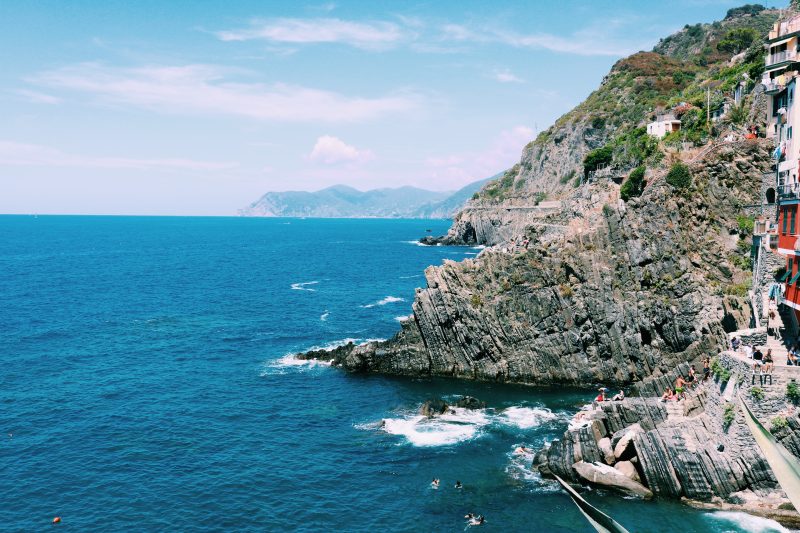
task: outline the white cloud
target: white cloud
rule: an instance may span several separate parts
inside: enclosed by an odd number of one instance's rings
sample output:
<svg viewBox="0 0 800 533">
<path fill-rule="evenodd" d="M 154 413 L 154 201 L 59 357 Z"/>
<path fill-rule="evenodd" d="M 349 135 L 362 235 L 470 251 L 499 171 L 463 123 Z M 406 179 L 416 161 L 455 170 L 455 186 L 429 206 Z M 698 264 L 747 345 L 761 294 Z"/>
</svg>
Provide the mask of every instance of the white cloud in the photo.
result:
<svg viewBox="0 0 800 533">
<path fill-rule="evenodd" d="M 329 164 L 344 162 L 361 162 L 373 159 L 373 154 L 368 150 L 360 150 L 353 146 L 347 144 L 338 138 L 330 135 L 324 135 L 318 138 L 309 157 L 312 160 Z"/>
<path fill-rule="evenodd" d="M 409 111 L 419 105 L 419 96 L 410 93 L 388 95 L 376 98 L 350 97 L 334 92 L 279 83 L 271 84 L 235 81 L 229 78 L 235 71 L 211 65 L 153 66 L 134 68 L 114 68 L 95 63 L 83 63 L 42 73 L 28 81 L 43 85 L 88 93 L 107 103 L 126 104 L 171 114 L 191 114 L 241 116 L 258 120 L 347 122 L 368 120 L 390 113 Z"/>
<path fill-rule="evenodd" d="M 38 103 L 52 105 L 60 103 L 62 101 L 60 98 L 47 94 L 35 91 L 22 89 L 15 91 L 18 95 L 23 97 L 27 100 L 34 103 Z"/>
<path fill-rule="evenodd" d="M 453 188 L 462 186 L 470 182 L 485 178 L 495 174 L 512 166 L 519 161 L 523 147 L 533 138 L 534 132 L 531 128 L 524 126 L 518 126 L 502 132 L 484 149 L 473 153 L 453 154 L 428 158 L 425 162 L 430 172 L 431 177 L 439 186 Z"/>
<path fill-rule="evenodd" d="M 498 70 L 493 73 L 493 78 L 497 81 L 504 83 L 524 83 L 524 80 L 518 77 L 509 70 L 505 69 L 506 70 Z"/>
<path fill-rule="evenodd" d="M 349 21 L 336 18 L 279 18 L 266 20 L 255 20 L 245 29 L 219 31 L 215 33 L 220 40 L 225 41 L 263 40 L 282 43 L 344 43 L 355 47 L 369 49 L 379 49 L 391 46 L 404 38 L 404 31 L 398 24 L 384 21 L 360 22 Z"/>
<path fill-rule="evenodd" d="M 642 48 L 643 43 L 633 43 L 626 39 L 617 36 L 613 33 L 626 25 L 628 21 L 616 19 L 603 22 L 596 22 L 565 36 L 541 32 L 526 34 L 507 29 L 492 27 L 472 27 L 456 24 L 446 24 L 441 27 L 442 39 L 448 41 L 479 43 L 497 43 L 519 48 L 543 49 L 555 52 L 589 56 L 625 56 Z"/>
<path fill-rule="evenodd" d="M 39 145 L 0 140 L 0 165 L 13 166 L 77 167 L 86 168 L 127 169 L 136 169 L 143 170 L 152 169 L 204 171 L 213 171 L 229 169 L 236 167 L 237 163 L 221 163 L 178 158 L 164 158 L 146 159 L 115 157 L 98 157 L 70 154 L 54 148 Z"/>
</svg>

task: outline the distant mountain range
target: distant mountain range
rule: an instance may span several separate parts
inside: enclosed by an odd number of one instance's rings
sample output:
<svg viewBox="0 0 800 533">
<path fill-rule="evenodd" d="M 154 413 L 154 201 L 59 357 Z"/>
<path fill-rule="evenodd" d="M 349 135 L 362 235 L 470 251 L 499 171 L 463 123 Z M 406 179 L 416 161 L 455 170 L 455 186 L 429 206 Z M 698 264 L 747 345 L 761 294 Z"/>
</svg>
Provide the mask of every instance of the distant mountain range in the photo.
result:
<svg viewBox="0 0 800 533">
<path fill-rule="evenodd" d="M 385 188 L 362 191 L 343 185 L 336 185 L 314 192 L 299 191 L 269 192 L 239 212 L 240 216 L 281 217 L 352 218 L 450 218 L 492 177 L 472 183 L 455 192 L 432 191 L 408 186 L 397 188 Z"/>
</svg>

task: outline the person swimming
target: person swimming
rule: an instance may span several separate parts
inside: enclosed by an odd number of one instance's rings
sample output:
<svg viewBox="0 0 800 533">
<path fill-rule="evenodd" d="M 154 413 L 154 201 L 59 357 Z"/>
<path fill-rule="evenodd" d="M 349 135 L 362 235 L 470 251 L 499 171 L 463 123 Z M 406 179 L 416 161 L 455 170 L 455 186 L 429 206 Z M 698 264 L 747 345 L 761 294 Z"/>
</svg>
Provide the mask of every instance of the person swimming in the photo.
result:
<svg viewBox="0 0 800 533">
<path fill-rule="evenodd" d="M 484 524 L 485 522 L 485 518 L 481 515 L 476 516 L 478 517 L 472 517 L 469 521 L 469 525 L 472 526 L 479 526 Z"/>
<path fill-rule="evenodd" d="M 463 517 L 468 520 L 473 519 L 474 515 L 473 513 L 469 513 Z"/>
<path fill-rule="evenodd" d="M 462 483 L 458 480 L 457 480 L 454 486 L 455 489 L 462 489 L 463 487 Z"/>
<path fill-rule="evenodd" d="M 519 446 L 514 450 L 514 454 L 517 455 L 527 455 L 531 453 L 532 452 L 523 445 L 522 445 L 520 446 Z"/>
<path fill-rule="evenodd" d="M 438 488 L 440 484 L 440 480 L 437 478 L 433 478 L 431 485 L 432 488 Z"/>
</svg>

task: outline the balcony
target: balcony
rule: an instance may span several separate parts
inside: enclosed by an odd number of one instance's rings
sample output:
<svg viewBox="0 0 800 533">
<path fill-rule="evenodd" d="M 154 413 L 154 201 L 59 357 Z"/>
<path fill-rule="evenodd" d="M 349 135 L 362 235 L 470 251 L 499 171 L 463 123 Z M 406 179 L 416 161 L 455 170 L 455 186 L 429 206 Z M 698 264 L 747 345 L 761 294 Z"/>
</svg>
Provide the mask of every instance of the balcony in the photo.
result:
<svg viewBox="0 0 800 533">
<path fill-rule="evenodd" d="M 794 60 L 797 55 L 796 51 L 792 50 L 786 50 L 772 54 L 767 57 L 767 67 L 775 65 L 781 63 Z"/>
<path fill-rule="evenodd" d="M 785 84 L 774 82 L 776 81 L 766 81 L 762 83 L 765 87 L 765 93 L 769 95 L 776 94 L 780 92 L 786 88 Z"/>
<path fill-rule="evenodd" d="M 787 184 L 781 185 L 778 188 L 778 195 L 780 200 L 796 200 L 800 198 L 800 183 L 791 183 Z"/>
</svg>

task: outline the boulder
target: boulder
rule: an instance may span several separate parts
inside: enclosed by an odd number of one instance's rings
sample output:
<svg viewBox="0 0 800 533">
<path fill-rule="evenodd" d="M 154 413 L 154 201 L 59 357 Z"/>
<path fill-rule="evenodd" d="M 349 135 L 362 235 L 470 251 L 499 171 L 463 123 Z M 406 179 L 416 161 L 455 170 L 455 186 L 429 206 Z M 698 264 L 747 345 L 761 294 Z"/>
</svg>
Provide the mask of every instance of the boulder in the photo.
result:
<svg viewBox="0 0 800 533">
<path fill-rule="evenodd" d="M 630 461 L 618 461 L 614 466 L 614 468 L 630 479 L 637 482 L 641 482 L 641 480 L 637 470 L 633 463 Z"/>
<path fill-rule="evenodd" d="M 455 406 L 457 407 L 471 409 L 482 409 L 486 407 L 486 403 L 475 398 L 470 396 L 463 396 L 456 402 Z"/>
<path fill-rule="evenodd" d="M 616 460 L 613 449 L 611 445 L 611 438 L 605 437 L 598 441 L 598 446 L 603 455 L 605 462 L 610 465 L 614 464 Z"/>
<path fill-rule="evenodd" d="M 618 441 L 614 448 L 614 454 L 617 460 L 628 460 L 636 455 L 636 450 L 634 444 L 634 438 L 636 434 L 641 432 L 634 431 L 629 429 Z"/>
<path fill-rule="evenodd" d="M 630 494 L 646 499 L 652 498 L 653 494 L 649 489 L 640 483 L 631 479 L 613 467 L 599 463 L 578 462 L 573 464 L 573 468 L 579 477 L 591 483 L 608 487 Z"/>
<path fill-rule="evenodd" d="M 448 411 L 449 406 L 446 402 L 440 399 L 432 399 L 427 401 L 421 406 L 420 410 L 420 414 L 429 418 L 431 418 L 437 415 L 443 414 Z"/>
<path fill-rule="evenodd" d="M 635 433 L 643 431 L 642 426 L 637 422 L 617 431 L 613 433 L 612 438 L 611 436 L 612 447 L 616 447 L 618 443 L 627 433 L 632 431 Z"/>
<path fill-rule="evenodd" d="M 602 438 L 606 437 L 607 433 L 605 423 L 601 420 L 596 419 L 591 421 L 589 428 L 594 438 L 595 442 L 599 442 Z"/>
</svg>

